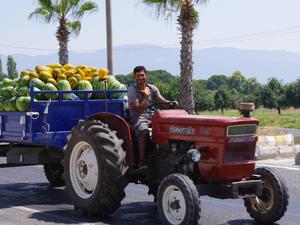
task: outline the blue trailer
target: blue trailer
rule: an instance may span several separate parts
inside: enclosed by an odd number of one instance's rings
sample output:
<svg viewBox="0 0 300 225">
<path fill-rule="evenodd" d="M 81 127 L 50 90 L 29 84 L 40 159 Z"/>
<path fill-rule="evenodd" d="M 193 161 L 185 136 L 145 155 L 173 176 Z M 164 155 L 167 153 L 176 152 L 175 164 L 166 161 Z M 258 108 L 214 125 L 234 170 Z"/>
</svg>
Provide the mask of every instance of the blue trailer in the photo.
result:
<svg viewBox="0 0 300 225">
<path fill-rule="evenodd" d="M 126 114 L 127 98 L 114 99 L 113 94 L 124 96 L 124 91 L 38 91 L 31 90 L 31 99 L 30 110 L 27 112 L 0 112 L 0 156 L 6 157 L 6 163 L 0 164 L 0 167 L 7 167 L 43 164 L 46 175 L 51 184 L 57 186 L 65 183 L 61 177 L 63 169 L 61 162 L 64 156 L 63 148 L 67 143 L 67 137 L 80 120 L 87 120 L 92 116 L 102 112 L 110 113 L 121 118 L 125 118 Z M 58 95 L 58 100 L 42 100 L 38 101 L 33 98 L 37 95 L 46 94 L 53 93 Z M 64 94 L 81 94 L 85 98 L 76 100 L 63 100 Z M 103 92 L 105 99 L 89 99 L 87 95 L 99 92 Z"/>
</svg>

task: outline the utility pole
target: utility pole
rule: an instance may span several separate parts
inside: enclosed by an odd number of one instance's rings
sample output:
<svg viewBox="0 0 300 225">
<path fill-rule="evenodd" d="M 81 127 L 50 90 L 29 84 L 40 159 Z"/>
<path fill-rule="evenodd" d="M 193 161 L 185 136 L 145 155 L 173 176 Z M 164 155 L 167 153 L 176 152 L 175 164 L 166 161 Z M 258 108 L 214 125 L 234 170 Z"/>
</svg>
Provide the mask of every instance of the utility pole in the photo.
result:
<svg viewBox="0 0 300 225">
<path fill-rule="evenodd" d="M 113 51 L 112 34 L 112 21 L 111 4 L 111 0 L 106 0 L 106 21 L 107 45 L 107 67 L 110 72 L 111 75 L 113 75 Z"/>
</svg>

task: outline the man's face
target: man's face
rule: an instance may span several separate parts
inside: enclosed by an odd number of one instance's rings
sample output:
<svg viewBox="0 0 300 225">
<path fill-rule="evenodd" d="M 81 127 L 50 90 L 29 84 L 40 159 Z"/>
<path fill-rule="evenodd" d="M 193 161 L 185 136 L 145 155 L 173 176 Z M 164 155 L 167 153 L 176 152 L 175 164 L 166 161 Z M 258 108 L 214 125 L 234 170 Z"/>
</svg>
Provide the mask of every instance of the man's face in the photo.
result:
<svg viewBox="0 0 300 225">
<path fill-rule="evenodd" d="M 134 79 L 136 83 L 136 84 L 140 85 L 145 84 L 147 80 L 147 76 L 145 72 L 146 71 L 141 70 L 143 71 L 136 72 L 134 75 Z"/>
</svg>

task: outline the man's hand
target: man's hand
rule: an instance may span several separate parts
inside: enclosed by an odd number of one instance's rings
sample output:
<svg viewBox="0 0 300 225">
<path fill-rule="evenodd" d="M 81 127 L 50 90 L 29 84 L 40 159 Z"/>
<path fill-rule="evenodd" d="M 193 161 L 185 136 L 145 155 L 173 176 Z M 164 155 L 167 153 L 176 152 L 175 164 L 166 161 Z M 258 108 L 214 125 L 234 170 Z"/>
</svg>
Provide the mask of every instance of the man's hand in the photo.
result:
<svg viewBox="0 0 300 225">
<path fill-rule="evenodd" d="M 143 98 L 149 99 L 147 98 L 151 95 L 151 91 L 149 87 L 147 87 L 143 90 L 139 90 L 139 92 L 142 94 Z"/>
<path fill-rule="evenodd" d="M 170 106 L 170 108 L 177 109 L 179 108 L 179 104 L 178 101 L 174 100 L 176 101 L 171 101 L 169 102 Z"/>
</svg>

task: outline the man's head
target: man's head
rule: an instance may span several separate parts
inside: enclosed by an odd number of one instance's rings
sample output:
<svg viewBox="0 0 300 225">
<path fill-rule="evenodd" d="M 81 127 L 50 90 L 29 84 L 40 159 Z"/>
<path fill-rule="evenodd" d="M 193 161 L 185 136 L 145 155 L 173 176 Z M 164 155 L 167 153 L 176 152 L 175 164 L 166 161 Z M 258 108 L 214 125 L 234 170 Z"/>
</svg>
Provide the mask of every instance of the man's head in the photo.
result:
<svg viewBox="0 0 300 225">
<path fill-rule="evenodd" d="M 147 79 L 147 71 L 145 67 L 143 66 L 136 66 L 133 71 L 133 73 L 134 77 L 133 77 L 137 85 L 142 85 L 146 83 Z"/>
</svg>

